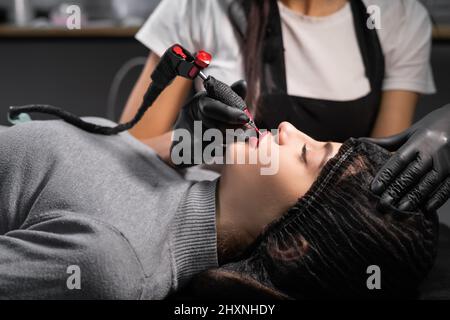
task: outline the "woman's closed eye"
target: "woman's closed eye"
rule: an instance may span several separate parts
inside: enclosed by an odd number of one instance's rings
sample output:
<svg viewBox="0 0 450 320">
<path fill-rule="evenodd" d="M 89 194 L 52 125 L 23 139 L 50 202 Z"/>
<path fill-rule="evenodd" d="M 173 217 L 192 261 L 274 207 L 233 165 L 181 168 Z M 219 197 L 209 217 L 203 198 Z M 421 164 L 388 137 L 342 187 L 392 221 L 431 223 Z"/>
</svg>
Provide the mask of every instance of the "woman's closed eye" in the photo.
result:
<svg viewBox="0 0 450 320">
<path fill-rule="evenodd" d="M 312 161 L 317 164 L 316 168 L 320 171 L 328 161 L 333 155 L 333 144 L 329 142 L 323 144 L 323 146 L 321 146 L 319 150 L 312 150 L 314 151 L 313 160 L 317 159 L 319 161 Z M 302 162 L 306 165 L 308 165 L 308 160 L 310 160 L 308 154 L 309 154 L 309 150 L 308 146 L 305 142 L 301 149 L 300 158 Z"/>
<path fill-rule="evenodd" d="M 304 163 L 307 164 L 307 147 L 306 142 L 303 146 L 301 154 L 301 158 Z"/>
</svg>

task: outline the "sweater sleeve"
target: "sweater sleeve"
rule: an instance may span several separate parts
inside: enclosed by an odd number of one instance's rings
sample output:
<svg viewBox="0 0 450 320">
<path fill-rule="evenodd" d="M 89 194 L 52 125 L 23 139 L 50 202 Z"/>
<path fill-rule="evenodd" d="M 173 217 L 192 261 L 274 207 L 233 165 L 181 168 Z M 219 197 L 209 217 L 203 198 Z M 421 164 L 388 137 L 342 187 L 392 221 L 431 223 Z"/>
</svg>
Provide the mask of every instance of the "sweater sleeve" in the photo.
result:
<svg viewBox="0 0 450 320">
<path fill-rule="evenodd" d="M 214 181 L 205 181 L 194 184 L 191 187 L 186 193 L 184 199 L 179 207 L 171 229 L 172 233 L 171 250 L 174 275 L 174 290 L 176 290 L 188 282 L 196 274 L 209 269 L 218 267 L 216 223 L 216 192 L 218 180 Z"/>
</svg>

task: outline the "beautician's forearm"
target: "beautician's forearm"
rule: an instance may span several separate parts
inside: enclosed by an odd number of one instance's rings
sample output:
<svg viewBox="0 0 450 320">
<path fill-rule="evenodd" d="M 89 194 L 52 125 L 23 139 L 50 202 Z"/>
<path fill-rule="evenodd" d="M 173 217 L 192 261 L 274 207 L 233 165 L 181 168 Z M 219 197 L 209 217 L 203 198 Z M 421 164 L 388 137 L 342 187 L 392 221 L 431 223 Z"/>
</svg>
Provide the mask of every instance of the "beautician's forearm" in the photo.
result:
<svg viewBox="0 0 450 320">
<path fill-rule="evenodd" d="M 387 91 L 383 93 L 382 102 L 374 128 L 371 135 L 372 137 L 377 138 L 391 136 L 402 132 L 407 129 L 412 125 L 417 104 L 419 98 L 419 94 L 413 92 L 396 90 L 394 91 Z"/>
<path fill-rule="evenodd" d="M 160 136 L 142 140 L 143 144 L 144 143 L 153 149 L 164 162 L 171 166 L 173 165 L 171 161 L 170 152 L 172 136 L 173 133 L 174 132 L 170 131 Z"/>
<path fill-rule="evenodd" d="M 186 99 L 192 86 L 192 81 L 181 78 L 177 78 L 159 97 L 152 106 L 146 113 L 143 118 L 130 132 L 134 136 L 142 141 L 165 134 L 171 130 Z M 121 118 L 121 123 L 131 120 L 135 115 L 141 105 L 143 98 L 151 82 L 151 75 L 154 69 L 161 59 L 157 55 L 151 54 L 142 73 L 131 94 Z"/>
</svg>

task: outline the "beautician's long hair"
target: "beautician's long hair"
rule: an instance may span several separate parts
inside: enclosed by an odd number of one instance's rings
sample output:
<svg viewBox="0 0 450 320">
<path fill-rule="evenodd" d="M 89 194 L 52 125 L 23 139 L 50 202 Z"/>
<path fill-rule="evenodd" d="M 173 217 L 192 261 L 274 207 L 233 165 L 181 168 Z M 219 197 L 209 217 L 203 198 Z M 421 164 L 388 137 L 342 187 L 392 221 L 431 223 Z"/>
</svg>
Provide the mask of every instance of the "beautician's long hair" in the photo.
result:
<svg viewBox="0 0 450 320">
<path fill-rule="evenodd" d="M 270 10 L 270 0 L 244 0 L 249 8 L 248 17 L 248 26 L 243 43 L 244 55 L 244 67 L 246 78 L 248 85 L 248 91 L 249 103 L 254 109 L 257 107 L 259 98 L 259 84 L 261 80 L 262 70 L 263 41 L 265 36 Z"/>
</svg>

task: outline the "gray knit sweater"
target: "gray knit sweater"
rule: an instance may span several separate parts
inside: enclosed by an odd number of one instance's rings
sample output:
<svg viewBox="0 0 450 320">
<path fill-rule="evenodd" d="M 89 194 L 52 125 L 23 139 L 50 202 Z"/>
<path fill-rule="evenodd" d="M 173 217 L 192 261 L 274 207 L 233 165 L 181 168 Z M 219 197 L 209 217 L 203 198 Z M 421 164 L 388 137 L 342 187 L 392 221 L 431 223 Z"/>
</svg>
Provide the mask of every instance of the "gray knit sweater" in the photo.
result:
<svg viewBox="0 0 450 320">
<path fill-rule="evenodd" d="M 217 266 L 215 206 L 216 181 L 190 182 L 162 162 L 153 150 L 126 133 L 111 137 L 89 134 L 61 121 L 23 123 L 0 133 L 0 298 L 113 299 L 162 299 L 182 285 L 198 272 Z M 115 124 L 98 120 L 108 125 Z"/>
</svg>

